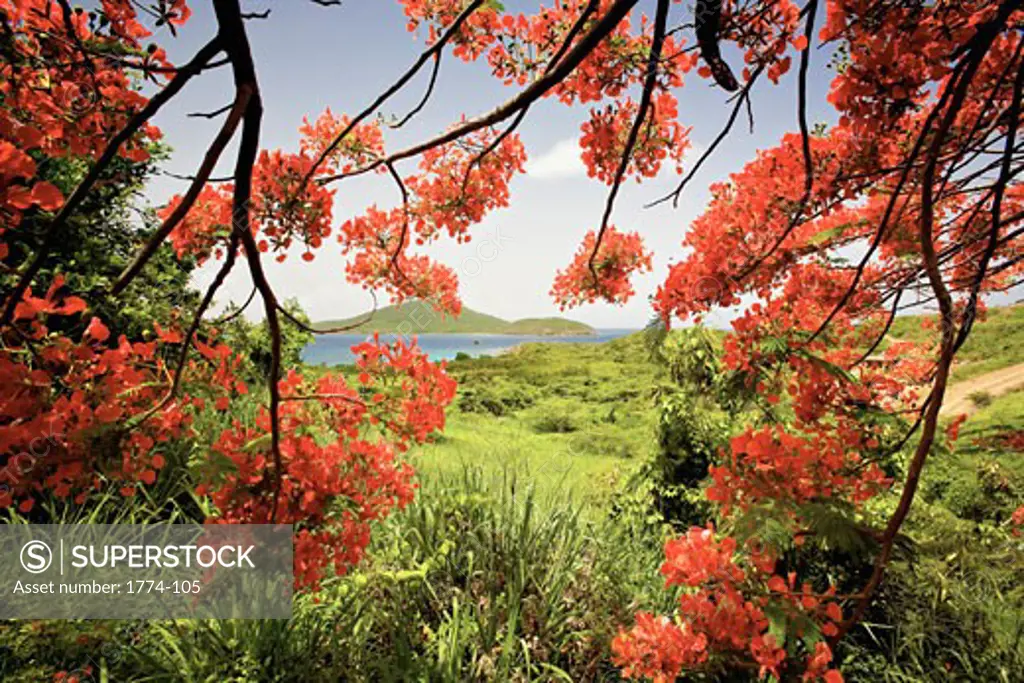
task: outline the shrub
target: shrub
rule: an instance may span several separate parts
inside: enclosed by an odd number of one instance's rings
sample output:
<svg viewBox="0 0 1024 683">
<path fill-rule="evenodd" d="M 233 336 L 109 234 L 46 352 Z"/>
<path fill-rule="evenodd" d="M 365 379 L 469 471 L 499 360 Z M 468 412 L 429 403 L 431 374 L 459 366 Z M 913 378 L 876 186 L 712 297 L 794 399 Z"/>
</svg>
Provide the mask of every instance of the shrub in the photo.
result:
<svg viewBox="0 0 1024 683">
<path fill-rule="evenodd" d="M 562 413 L 554 412 L 542 414 L 534 420 L 533 425 L 534 430 L 540 433 L 571 433 L 576 431 L 581 427 L 573 415 L 569 413 Z"/>
<path fill-rule="evenodd" d="M 970 394 L 969 398 L 975 406 L 980 408 L 985 407 L 991 404 L 993 399 L 990 393 L 983 391 L 978 391 Z"/>
<path fill-rule="evenodd" d="M 503 416 L 528 407 L 534 404 L 535 399 L 532 393 L 524 387 L 497 380 L 483 385 L 464 387 L 460 387 L 456 405 L 462 412 L 479 413 L 487 413 L 497 416 Z"/>
</svg>

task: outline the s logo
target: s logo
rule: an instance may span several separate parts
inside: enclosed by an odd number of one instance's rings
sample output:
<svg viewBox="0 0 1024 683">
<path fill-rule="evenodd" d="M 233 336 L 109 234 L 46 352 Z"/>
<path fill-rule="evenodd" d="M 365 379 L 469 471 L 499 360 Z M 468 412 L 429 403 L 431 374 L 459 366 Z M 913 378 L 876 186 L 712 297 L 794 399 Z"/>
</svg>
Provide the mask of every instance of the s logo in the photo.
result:
<svg viewBox="0 0 1024 683">
<path fill-rule="evenodd" d="M 22 565 L 25 570 L 33 574 L 38 574 L 47 570 L 50 566 L 52 562 L 52 552 L 50 548 L 45 542 L 34 540 L 25 544 L 22 549 L 20 555 L 20 560 Z"/>
</svg>

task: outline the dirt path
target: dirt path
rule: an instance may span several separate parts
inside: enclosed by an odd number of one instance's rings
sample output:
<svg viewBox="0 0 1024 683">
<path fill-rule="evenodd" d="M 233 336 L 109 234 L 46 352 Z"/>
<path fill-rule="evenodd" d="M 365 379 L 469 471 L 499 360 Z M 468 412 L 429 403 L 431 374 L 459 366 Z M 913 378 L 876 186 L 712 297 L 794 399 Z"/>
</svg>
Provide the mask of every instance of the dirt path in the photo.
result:
<svg viewBox="0 0 1024 683">
<path fill-rule="evenodd" d="M 953 416 L 963 413 L 970 414 L 978 410 L 969 396 L 976 392 L 986 392 L 994 398 L 1024 385 L 1024 364 L 1018 364 L 969 379 L 951 386 L 947 393 L 940 413 L 947 416 Z"/>
</svg>

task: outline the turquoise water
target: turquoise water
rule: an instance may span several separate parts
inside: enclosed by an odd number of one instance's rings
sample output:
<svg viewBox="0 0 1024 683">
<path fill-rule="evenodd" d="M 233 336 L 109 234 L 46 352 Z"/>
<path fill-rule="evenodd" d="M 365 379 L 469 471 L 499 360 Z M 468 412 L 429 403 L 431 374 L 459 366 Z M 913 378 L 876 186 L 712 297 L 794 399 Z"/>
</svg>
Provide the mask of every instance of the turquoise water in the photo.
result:
<svg viewBox="0 0 1024 683">
<path fill-rule="evenodd" d="M 480 334 L 427 334 L 418 336 L 418 345 L 434 360 L 453 359 L 459 351 L 475 357 L 487 355 L 496 355 L 521 344 L 534 342 L 551 343 L 600 343 L 631 334 L 637 330 L 628 329 L 603 329 L 594 335 L 582 336 L 547 336 Z M 318 336 L 315 342 L 303 349 L 303 361 L 316 365 L 333 365 L 354 363 L 354 357 L 349 348 L 364 341 L 369 337 L 364 334 L 330 334 Z M 394 341 L 394 335 L 381 334 L 381 342 Z"/>
</svg>

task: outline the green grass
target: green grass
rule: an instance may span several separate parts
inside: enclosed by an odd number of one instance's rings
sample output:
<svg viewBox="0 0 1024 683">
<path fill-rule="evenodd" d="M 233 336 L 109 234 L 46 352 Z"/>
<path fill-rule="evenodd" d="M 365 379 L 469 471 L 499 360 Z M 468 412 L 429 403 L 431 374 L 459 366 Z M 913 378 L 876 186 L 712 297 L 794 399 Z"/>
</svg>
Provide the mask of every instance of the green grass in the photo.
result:
<svg viewBox="0 0 1024 683">
<path fill-rule="evenodd" d="M 622 477 L 638 462 L 612 456 L 582 452 L 582 438 L 569 434 L 538 434 L 520 419 L 469 414 L 454 416 L 438 443 L 422 448 L 410 458 L 422 482 L 456 474 L 467 467 L 481 467 L 488 477 L 499 478 L 504 472 L 514 472 L 523 483 L 535 486 L 542 501 L 559 494 L 582 503 L 592 510 L 601 510 Z"/>
<path fill-rule="evenodd" d="M 577 506 L 563 499 L 546 501 L 513 476 L 494 481 L 476 468 L 429 479 L 415 502 L 377 527 L 367 560 L 350 574 L 328 580 L 318 596 L 299 595 L 291 620 L 190 620 L 123 622 L 0 622 L 0 680 L 22 683 L 54 680 L 54 673 L 94 667 L 90 680 L 191 683 L 303 683 L 315 681 L 620 681 L 608 646 L 621 625 L 630 623 L 637 608 L 665 614 L 675 602 L 657 569 L 663 560 L 662 535 L 622 522 L 584 520 Z"/>
<path fill-rule="evenodd" d="M 578 500 L 587 510 L 600 511 L 623 478 L 649 458 L 656 446 L 654 435 L 655 415 L 652 393 L 656 380 L 656 368 L 648 357 L 639 334 L 604 344 L 529 344 L 502 356 L 453 362 L 449 369 L 459 382 L 458 393 L 442 437 L 412 453 L 412 461 L 423 480 L 460 471 L 467 466 L 480 467 L 486 475 L 495 477 L 510 471 L 536 487 L 541 499 L 551 492 Z"/>
<path fill-rule="evenodd" d="M 961 431 L 962 439 L 967 439 L 973 437 L 981 437 L 1004 431 L 1015 430 L 1024 430 L 1024 390 L 1018 390 L 991 399 L 986 405 L 970 416 Z"/>
<path fill-rule="evenodd" d="M 975 324 L 967 341 L 958 353 L 952 376 L 954 382 L 961 381 L 1023 362 L 1024 356 L 1021 350 L 1024 346 L 1024 304 L 989 309 L 985 319 Z M 934 326 L 927 328 L 922 323 L 935 321 L 935 315 L 925 316 L 901 316 L 895 320 L 890 333 L 891 337 L 918 342 L 936 342 L 938 331 Z"/>
<path fill-rule="evenodd" d="M 875 625 L 871 635 L 886 645 L 878 649 L 876 641 L 868 641 L 867 657 L 850 662 L 843 671 L 849 680 L 915 681 L 919 680 L 1016 681 L 1024 664 L 1024 545 L 1009 534 L 1011 513 L 1024 503 L 1024 443 L 1019 437 L 1024 431 L 1024 390 L 998 396 L 967 419 L 952 449 L 936 447 L 923 470 L 921 487 L 903 531 L 911 540 L 909 561 L 893 563 L 872 610 L 886 626 Z M 940 665 L 949 671 L 948 677 L 937 677 Z M 882 661 L 878 650 L 888 653 L 888 661 Z M 863 666 L 866 676 L 852 675 Z"/>
<path fill-rule="evenodd" d="M 375 331 L 408 335 L 443 333 L 539 335 L 593 335 L 596 331 L 588 325 L 563 318 L 538 318 L 524 319 L 512 322 L 464 307 L 459 317 L 443 316 L 423 301 L 411 301 L 398 305 L 379 308 L 368 321 L 366 314 L 351 318 L 316 322 L 312 326 L 318 329 L 349 327 L 353 333 Z"/>
</svg>

